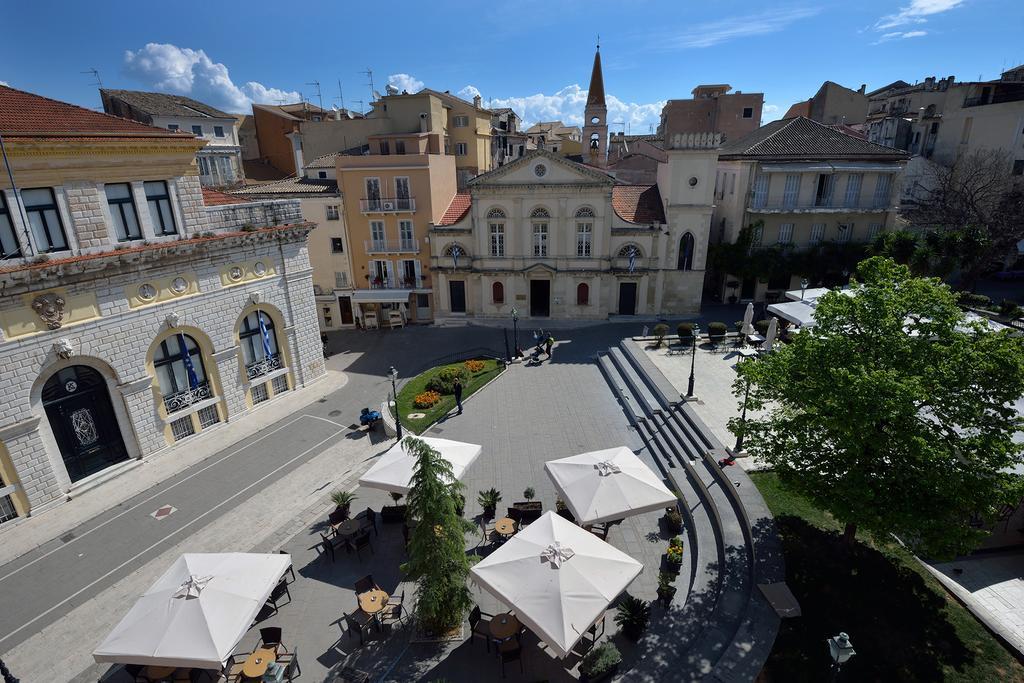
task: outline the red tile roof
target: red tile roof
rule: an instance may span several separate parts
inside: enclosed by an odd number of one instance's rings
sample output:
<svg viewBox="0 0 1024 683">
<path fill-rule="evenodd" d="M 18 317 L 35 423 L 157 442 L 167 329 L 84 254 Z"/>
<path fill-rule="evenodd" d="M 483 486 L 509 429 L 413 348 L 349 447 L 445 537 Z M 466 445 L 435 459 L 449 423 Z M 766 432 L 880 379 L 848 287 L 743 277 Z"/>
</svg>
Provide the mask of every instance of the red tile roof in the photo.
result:
<svg viewBox="0 0 1024 683">
<path fill-rule="evenodd" d="M 613 189 L 612 205 L 617 215 L 627 221 L 640 224 L 665 223 L 665 218 L 660 193 L 657 185 L 615 185 Z"/>
<path fill-rule="evenodd" d="M 113 116 L 8 87 L 0 84 L 0 134 L 10 137 L 98 136 L 109 137 L 171 137 L 192 138 L 190 134 L 178 133 Z"/>
<path fill-rule="evenodd" d="M 214 190 L 203 188 L 202 191 L 204 204 L 207 206 L 212 206 L 243 203 L 247 203 L 249 200 L 230 194 Z"/>
<path fill-rule="evenodd" d="M 440 221 L 435 225 L 440 226 L 445 226 L 452 225 L 460 221 L 467 214 L 471 207 L 471 195 L 468 193 L 457 193 L 453 198 Z"/>
</svg>

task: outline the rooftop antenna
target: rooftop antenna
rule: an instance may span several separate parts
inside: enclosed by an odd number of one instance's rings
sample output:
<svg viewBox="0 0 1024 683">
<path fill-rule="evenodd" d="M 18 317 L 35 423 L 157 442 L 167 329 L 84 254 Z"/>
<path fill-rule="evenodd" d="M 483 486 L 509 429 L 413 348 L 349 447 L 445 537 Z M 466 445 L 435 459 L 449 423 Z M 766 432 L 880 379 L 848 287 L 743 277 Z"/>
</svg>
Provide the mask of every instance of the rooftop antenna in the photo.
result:
<svg viewBox="0 0 1024 683">
<path fill-rule="evenodd" d="M 369 86 L 371 95 L 371 99 L 373 98 L 374 86 L 372 69 L 368 66 L 366 71 L 360 73 L 364 74 L 368 77 L 368 81 L 367 85 Z"/>
<path fill-rule="evenodd" d="M 625 128 L 626 122 L 624 121 L 613 121 L 612 124 L 618 126 L 622 126 L 622 133 L 625 134 Z"/>
<path fill-rule="evenodd" d="M 339 97 L 340 105 L 343 110 L 345 109 L 343 91 L 341 82 L 339 78 L 337 82 L 339 93 Z"/>
<path fill-rule="evenodd" d="M 102 81 L 100 77 L 100 72 L 95 68 L 93 67 L 85 71 L 79 72 L 82 74 L 90 74 L 94 77 L 94 82 L 89 85 L 97 86 L 102 89 L 103 85 Z"/>
<path fill-rule="evenodd" d="M 318 98 L 319 107 L 322 112 L 323 110 L 323 106 L 321 90 L 320 83 L 317 79 L 312 82 L 306 83 L 308 85 L 312 85 L 315 87 Z"/>
<path fill-rule="evenodd" d="M 364 101 L 362 100 L 354 100 L 354 101 L 359 107 L 358 113 L 363 114 L 363 109 Z"/>
<path fill-rule="evenodd" d="M 597 34 L 597 40 L 596 45 L 598 52 L 600 48 L 600 36 L 601 35 Z"/>
</svg>

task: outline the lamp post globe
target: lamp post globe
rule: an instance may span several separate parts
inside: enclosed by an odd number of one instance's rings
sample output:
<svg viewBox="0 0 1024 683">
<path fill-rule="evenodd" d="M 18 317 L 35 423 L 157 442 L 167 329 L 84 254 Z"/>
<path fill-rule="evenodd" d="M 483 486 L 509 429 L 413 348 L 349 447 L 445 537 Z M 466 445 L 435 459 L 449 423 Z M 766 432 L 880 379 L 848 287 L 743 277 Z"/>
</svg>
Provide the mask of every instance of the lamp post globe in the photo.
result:
<svg viewBox="0 0 1024 683">
<path fill-rule="evenodd" d="M 848 635 L 844 632 L 839 633 L 826 641 L 829 648 L 829 653 L 832 660 L 832 680 L 835 681 L 839 671 L 843 665 L 856 654 Z"/>
<path fill-rule="evenodd" d="M 400 418 L 400 413 L 397 400 L 397 394 L 396 383 L 398 375 L 397 369 L 393 366 L 391 366 L 387 373 L 391 380 L 392 386 L 392 397 L 394 401 L 395 410 L 396 432 L 396 438 L 400 441 L 403 437 L 403 431 Z"/>
<path fill-rule="evenodd" d="M 695 324 L 693 330 L 693 336 L 691 358 L 691 370 L 688 382 L 687 398 L 692 398 L 694 394 L 695 374 L 695 367 L 696 345 L 700 330 L 699 324 Z"/>
<path fill-rule="evenodd" d="M 801 301 L 803 301 L 805 292 L 809 285 L 809 282 L 807 278 L 802 278 L 800 282 L 801 290 Z"/>
</svg>

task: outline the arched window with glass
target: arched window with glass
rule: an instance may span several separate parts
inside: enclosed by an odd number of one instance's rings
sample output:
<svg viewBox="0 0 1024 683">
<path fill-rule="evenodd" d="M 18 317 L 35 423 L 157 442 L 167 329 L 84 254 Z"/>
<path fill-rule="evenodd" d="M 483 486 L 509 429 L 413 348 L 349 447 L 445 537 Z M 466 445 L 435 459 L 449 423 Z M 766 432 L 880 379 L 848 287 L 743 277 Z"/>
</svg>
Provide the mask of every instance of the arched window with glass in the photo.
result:
<svg viewBox="0 0 1024 683">
<path fill-rule="evenodd" d="M 577 287 L 576 296 L 576 303 L 581 306 L 585 305 L 589 305 L 589 285 L 586 283 L 579 283 Z"/>
<path fill-rule="evenodd" d="M 590 257 L 592 254 L 592 243 L 594 219 L 595 213 L 588 207 L 583 207 L 576 211 L 576 245 L 577 257 Z"/>
<path fill-rule="evenodd" d="M 497 304 L 504 304 L 504 290 L 503 283 L 499 282 L 494 282 L 492 285 L 492 303 Z"/>
<path fill-rule="evenodd" d="M 244 317 L 239 330 L 239 338 L 247 377 L 251 380 L 268 374 L 284 366 L 279 352 L 274 323 L 271 317 L 264 312 L 255 310 Z"/>
<path fill-rule="evenodd" d="M 505 227 L 506 213 L 501 209 L 496 207 L 491 209 L 487 213 L 487 220 L 489 232 L 489 251 L 491 256 L 502 257 L 505 255 Z"/>
<path fill-rule="evenodd" d="M 159 389 L 168 413 L 172 413 L 189 407 L 196 403 L 212 398 L 213 393 L 206 371 L 201 349 L 194 338 L 184 333 L 178 333 L 170 336 L 160 342 L 154 355 L 153 363 Z"/>
<path fill-rule="evenodd" d="M 690 232 L 686 232 L 682 237 L 680 241 L 677 265 L 677 269 L 687 271 L 692 270 L 693 266 L 694 238 Z"/>
<path fill-rule="evenodd" d="M 533 257 L 547 257 L 548 253 L 548 232 L 550 213 L 544 208 L 540 207 L 535 209 L 531 213 L 531 219 L 533 230 Z"/>
</svg>

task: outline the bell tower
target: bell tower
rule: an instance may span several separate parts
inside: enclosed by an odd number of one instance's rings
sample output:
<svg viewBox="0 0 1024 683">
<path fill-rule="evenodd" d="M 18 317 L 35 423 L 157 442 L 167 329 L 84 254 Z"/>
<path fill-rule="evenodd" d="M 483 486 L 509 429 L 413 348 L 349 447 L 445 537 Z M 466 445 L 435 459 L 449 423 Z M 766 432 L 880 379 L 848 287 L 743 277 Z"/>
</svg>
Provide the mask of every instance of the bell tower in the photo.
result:
<svg viewBox="0 0 1024 683">
<path fill-rule="evenodd" d="M 607 112 L 599 47 L 598 43 L 594 60 L 584 115 L 583 138 L 583 158 L 585 162 L 597 167 L 605 167 L 607 160 L 608 130 L 607 119 Z"/>
</svg>

